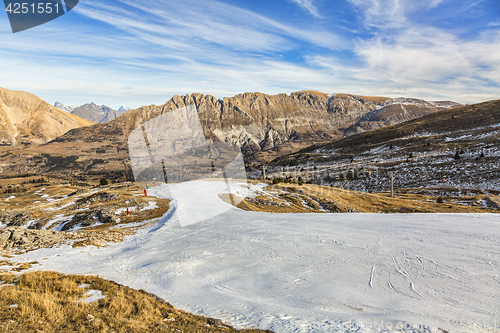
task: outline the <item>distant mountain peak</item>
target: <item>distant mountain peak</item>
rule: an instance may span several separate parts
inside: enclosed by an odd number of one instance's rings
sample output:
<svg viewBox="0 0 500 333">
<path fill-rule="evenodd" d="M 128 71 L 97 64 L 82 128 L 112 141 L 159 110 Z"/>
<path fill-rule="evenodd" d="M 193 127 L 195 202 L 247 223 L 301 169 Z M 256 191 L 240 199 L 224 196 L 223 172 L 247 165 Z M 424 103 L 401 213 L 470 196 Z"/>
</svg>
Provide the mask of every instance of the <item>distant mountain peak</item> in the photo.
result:
<svg viewBox="0 0 500 333">
<path fill-rule="evenodd" d="M 120 115 L 130 110 L 130 108 L 121 106 L 119 110 L 115 110 L 105 105 L 99 105 L 94 102 L 87 103 L 76 107 L 57 102 L 53 106 L 66 112 L 76 115 L 79 117 L 92 121 L 96 123 L 102 123 L 107 122 L 114 119 Z"/>
<path fill-rule="evenodd" d="M 131 108 L 122 106 L 120 106 L 120 109 L 119 107 L 118 111 L 123 113 L 131 110 Z"/>
<path fill-rule="evenodd" d="M 73 112 L 75 108 L 74 106 L 63 104 L 57 101 L 56 101 L 54 105 L 54 107 L 58 108 L 59 109 L 69 113 L 73 113 Z"/>
</svg>

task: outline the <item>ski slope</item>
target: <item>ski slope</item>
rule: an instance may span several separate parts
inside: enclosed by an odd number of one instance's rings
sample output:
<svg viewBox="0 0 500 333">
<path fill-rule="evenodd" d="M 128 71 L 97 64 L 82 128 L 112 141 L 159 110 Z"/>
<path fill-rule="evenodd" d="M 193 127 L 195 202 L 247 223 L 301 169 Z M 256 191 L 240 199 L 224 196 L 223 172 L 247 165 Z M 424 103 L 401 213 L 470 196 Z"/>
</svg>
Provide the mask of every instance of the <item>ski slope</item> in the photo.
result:
<svg viewBox="0 0 500 333">
<path fill-rule="evenodd" d="M 422 332 L 437 331 L 438 327 L 453 332 L 459 329 L 478 332 L 487 330 L 472 326 L 470 321 L 486 327 L 499 326 L 500 319 L 500 214 L 277 214 L 243 211 L 232 207 L 217 197 L 227 189 L 225 182 L 196 181 L 180 184 L 174 189 L 164 186 L 150 189 L 150 195 L 167 198 L 171 192 L 177 194 L 170 211 L 155 225 L 106 248 L 72 248 L 68 246 L 52 249 L 41 249 L 14 259 L 37 260 L 42 264 L 37 269 L 48 269 L 65 273 L 94 274 L 134 288 L 141 288 L 159 296 L 183 310 L 218 318 L 238 328 L 253 326 L 278 332 L 341 332 L 348 331 L 371 332 L 391 331 L 400 321 L 406 324 L 405 331 Z M 175 216 L 189 213 L 198 216 L 204 212 L 213 217 L 208 220 L 181 228 Z M 236 189 L 232 191 L 245 192 L 245 188 Z"/>
</svg>

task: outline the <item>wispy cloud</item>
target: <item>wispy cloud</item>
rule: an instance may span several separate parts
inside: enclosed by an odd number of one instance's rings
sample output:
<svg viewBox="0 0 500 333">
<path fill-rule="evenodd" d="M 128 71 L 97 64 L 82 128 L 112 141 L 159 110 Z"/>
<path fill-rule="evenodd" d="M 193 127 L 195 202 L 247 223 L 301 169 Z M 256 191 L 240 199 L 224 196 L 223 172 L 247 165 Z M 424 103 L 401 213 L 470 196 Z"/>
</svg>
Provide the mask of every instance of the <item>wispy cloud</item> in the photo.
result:
<svg viewBox="0 0 500 333">
<path fill-rule="evenodd" d="M 327 15 L 319 21 L 308 15 L 300 15 L 300 22 L 277 16 L 267 16 L 256 10 L 245 9 L 225 2 L 193 0 L 178 1 L 160 0 L 145 5 L 133 0 L 110 0 L 104 3 L 96 0 L 85 0 L 72 13 L 75 25 L 68 27 L 68 21 L 56 20 L 44 26 L 18 34 L 11 34 L 5 20 L 0 20 L 0 34 L 4 31 L 0 53 L 0 86 L 32 92 L 49 101 L 78 105 L 92 101 L 114 107 L 122 105 L 137 107 L 151 103 L 162 104 L 173 95 L 200 92 L 222 97 L 248 91 L 260 91 L 268 93 L 290 92 L 305 89 L 314 89 L 326 92 L 346 92 L 370 95 L 401 96 L 476 102 L 500 97 L 500 29 L 493 23 L 476 38 L 461 39 L 453 30 L 412 22 L 410 13 L 423 9 L 441 8 L 452 0 L 423 0 L 418 3 L 410 0 L 348 0 L 358 11 L 343 18 L 355 29 L 348 31 L 329 24 Z M 300 5 L 315 8 L 310 1 L 292 0 Z M 288 7 L 300 14 L 302 10 L 294 5 Z M 321 23 L 310 26 L 308 19 Z M 484 23 L 495 22 L 496 16 Z"/>
<path fill-rule="evenodd" d="M 434 99 L 454 99 L 461 102 L 471 102 L 499 98 L 500 78 L 500 34 L 487 34 L 473 41 L 464 41 L 451 34 L 435 29 L 409 29 L 390 42 L 377 38 L 363 41 L 359 41 L 355 49 L 357 54 L 363 59 L 364 66 L 346 66 L 336 58 L 318 57 L 307 58 L 311 64 L 323 69 L 346 84 L 344 89 L 357 89 L 361 92 L 374 93 L 382 95 L 418 96 L 422 98 Z"/>
<path fill-rule="evenodd" d="M 357 7 L 358 7 L 363 16 L 364 24 L 368 27 L 381 27 L 388 28 L 401 27 L 406 21 L 405 8 L 409 8 L 405 5 L 404 0 L 348 0 Z"/>
<path fill-rule="evenodd" d="M 307 10 L 312 15 L 318 18 L 322 18 L 322 17 L 319 13 L 318 9 L 317 8 L 312 2 L 312 0 L 291 0 L 296 3 L 301 7 Z"/>
</svg>

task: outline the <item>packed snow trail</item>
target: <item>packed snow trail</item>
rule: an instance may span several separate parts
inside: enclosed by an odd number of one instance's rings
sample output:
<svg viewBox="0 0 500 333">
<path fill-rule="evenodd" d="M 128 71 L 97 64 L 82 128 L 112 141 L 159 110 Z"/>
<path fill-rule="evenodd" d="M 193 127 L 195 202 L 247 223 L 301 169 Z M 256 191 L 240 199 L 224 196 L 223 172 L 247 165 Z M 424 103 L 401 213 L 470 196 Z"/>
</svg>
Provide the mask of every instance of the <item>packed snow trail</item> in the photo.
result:
<svg viewBox="0 0 500 333">
<path fill-rule="evenodd" d="M 67 273 L 95 274 L 134 288 L 142 288 L 159 296 L 184 310 L 221 319 L 237 327 L 253 326 L 278 332 L 324 332 L 349 331 L 351 320 L 367 323 L 375 323 L 375 327 L 358 327 L 358 331 L 388 331 L 377 324 L 383 321 L 404 321 L 415 324 L 424 324 L 454 331 L 446 322 L 500 323 L 500 214 L 276 214 L 244 211 L 233 208 L 216 196 L 227 188 L 223 182 L 199 182 L 177 184 L 176 194 L 185 189 L 185 195 L 177 197 L 170 211 L 160 223 L 129 237 L 122 243 L 99 249 L 92 247 L 74 249 L 68 246 L 55 249 L 43 249 L 21 256 L 28 260 L 39 260 L 41 268 Z M 205 211 L 222 213 L 206 221 L 181 228 L 175 217 L 180 209 L 192 209 L 195 215 Z M 165 186 L 150 189 L 150 194 L 160 197 L 169 196 Z M 204 194 L 203 201 L 195 196 L 197 186 Z M 416 333 L 427 330 L 415 328 Z"/>
</svg>

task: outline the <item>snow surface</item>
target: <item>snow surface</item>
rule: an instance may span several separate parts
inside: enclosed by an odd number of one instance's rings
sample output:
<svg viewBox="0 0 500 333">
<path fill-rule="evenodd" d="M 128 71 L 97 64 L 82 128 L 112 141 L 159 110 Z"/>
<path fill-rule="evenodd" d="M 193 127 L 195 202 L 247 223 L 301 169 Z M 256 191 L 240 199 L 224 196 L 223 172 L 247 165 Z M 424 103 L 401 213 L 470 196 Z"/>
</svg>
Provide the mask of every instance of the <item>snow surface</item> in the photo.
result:
<svg viewBox="0 0 500 333">
<path fill-rule="evenodd" d="M 277 214 L 241 211 L 217 198 L 228 189 L 224 182 L 199 181 L 178 184 L 174 192 L 183 194 L 172 201 L 170 211 L 155 224 L 127 237 L 124 242 L 104 248 L 89 247 L 75 249 L 66 244 L 58 248 L 42 249 L 15 257 L 15 261 L 36 260 L 42 264 L 36 268 L 69 273 L 98 275 L 125 285 L 153 293 L 184 310 L 221 319 L 239 328 L 252 326 L 282 332 L 382 332 L 395 331 L 398 321 L 405 323 L 403 331 L 424 332 L 437 332 L 437 326 L 452 333 L 458 329 L 480 332 L 485 330 L 467 324 L 473 322 L 485 327 L 497 327 L 500 320 L 500 214 Z M 186 215 L 190 209 L 197 219 L 205 212 L 211 219 L 184 227 L 180 227 L 177 215 L 181 207 Z M 168 197 L 172 189 L 164 185 L 149 189 L 151 196 Z M 203 193 L 204 200 L 200 200 L 196 193 Z M 246 184 L 239 191 L 246 192 Z"/>
</svg>

